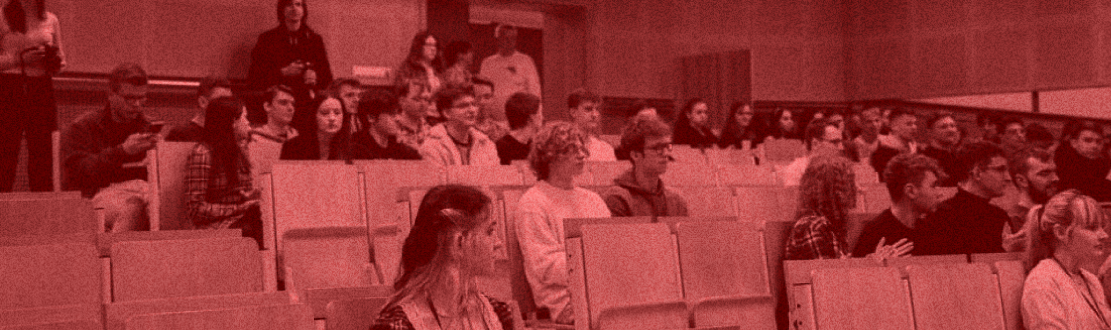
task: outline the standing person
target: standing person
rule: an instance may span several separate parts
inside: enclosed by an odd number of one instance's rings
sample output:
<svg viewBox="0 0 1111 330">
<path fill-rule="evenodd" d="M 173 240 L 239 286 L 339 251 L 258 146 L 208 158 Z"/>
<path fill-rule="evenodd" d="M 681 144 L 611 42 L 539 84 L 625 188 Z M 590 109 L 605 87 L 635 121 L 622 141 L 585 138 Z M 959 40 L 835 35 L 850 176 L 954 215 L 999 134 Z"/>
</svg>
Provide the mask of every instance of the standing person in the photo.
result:
<svg viewBox="0 0 1111 330">
<path fill-rule="evenodd" d="M 3 8 L 0 23 L 0 112 L 8 117 L 0 122 L 0 192 L 11 191 L 16 173 L 21 140 L 26 136 L 28 153 L 27 172 L 31 191 L 51 191 L 54 185 L 52 173 L 53 163 L 51 133 L 57 129 L 57 113 L 51 76 L 58 73 L 66 64 L 62 46 L 59 21 L 55 14 L 45 11 L 45 0 L 9 0 Z"/>
<path fill-rule="evenodd" d="M 1057 168 L 1052 159 L 1052 155 L 1047 151 L 1032 147 L 1027 147 L 1017 151 L 1009 157 L 1008 162 L 1013 182 L 1019 193 L 1017 202 L 1012 205 L 1006 210 L 1010 220 L 1004 227 L 1004 235 L 1003 239 L 1004 249 L 1009 252 L 1025 251 L 1026 235 L 1029 229 L 1024 225 L 1028 220 L 1029 210 L 1035 206 L 1045 204 L 1054 195 L 1058 192 L 1059 178 L 1057 174 Z"/>
<path fill-rule="evenodd" d="M 1022 318 L 1026 329 L 1034 330 L 1053 329 L 1111 329 L 1111 312 L 1100 281 L 1085 265 L 1102 263 L 1108 256 L 1106 249 L 1109 243 L 1109 236 L 1105 229 L 1106 216 L 1096 201 L 1076 190 L 1068 190 L 1054 196 L 1044 206 L 1034 209 L 1040 216 L 1032 218 L 1029 246 L 1026 256 L 1027 267 L 1033 267 L 1029 272 L 1023 285 L 1022 304 Z"/>
<path fill-rule="evenodd" d="M 200 82 L 197 95 L 198 112 L 190 121 L 182 125 L 176 126 L 169 131 L 164 139 L 167 141 L 182 142 L 202 142 L 204 138 L 205 113 L 209 103 L 214 99 L 233 96 L 229 81 L 223 78 L 213 76 L 209 76 L 202 79 Z"/>
<path fill-rule="evenodd" d="M 731 106 L 730 114 L 727 118 L 727 122 L 718 145 L 722 148 L 726 148 L 731 146 L 739 150 L 754 148 L 758 137 L 757 128 L 754 124 L 753 120 L 755 113 L 751 104 L 738 101 Z"/>
<path fill-rule="evenodd" d="M 395 85 L 417 80 L 429 87 L 430 93 L 434 96 L 443 86 L 443 77 L 444 63 L 439 51 L 439 39 L 427 31 L 420 31 L 412 40 L 409 54 L 397 70 Z M 431 113 L 433 109 L 429 109 L 429 116 L 434 117 L 438 114 Z"/>
<path fill-rule="evenodd" d="M 480 66 L 479 75 L 493 82 L 495 90 L 494 101 L 495 109 L 502 109 L 508 97 L 517 92 L 525 92 L 542 98 L 542 94 L 538 71 L 533 60 L 529 55 L 518 52 L 516 48 L 517 44 L 518 31 L 516 27 L 508 25 L 498 24 L 493 31 L 498 43 L 498 52 L 484 59 Z"/>
<path fill-rule="evenodd" d="M 321 97 L 314 101 L 310 109 L 315 109 L 315 129 L 306 132 L 286 142 L 281 149 L 280 160 L 352 160 L 352 153 L 350 127 L 350 121 L 347 113 L 343 108 L 343 103 L 338 97 L 329 94 Z"/>
<path fill-rule="evenodd" d="M 911 250 L 907 253 L 914 256 L 913 244 L 917 239 L 919 223 L 928 215 L 936 210 L 943 198 L 943 194 L 939 188 L 938 182 L 946 176 L 935 160 L 924 155 L 902 154 L 892 159 L 888 164 L 883 175 L 892 203 L 890 207 L 864 226 L 853 250 L 853 256 L 862 256 L 881 251 L 884 242 L 906 241 Z"/>
<path fill-rule="evenodd" d="M 1004 210 L 990 203 L 991 199 L 1003 196 L 1006 188 L 1011 184 L 1008 162 L 999 146 L 989 142 L 977 142 L 961 146 L 957 151 L 958 170 L 952 174 L 958 184 L 958 191 L 955 196 L 945 201 L 923 222 L 922 229 L 924 234 L 915 244 L 915 248 L 919 255 L 965 254 L 980 253 L 999 253 L 1004 252 L 1002 240 L 1004 226 L 1010 219 Z"/>
<path fill-rule="evenodd" d="M 586 133 L 586 144 L 588 161 L 617 161 L 614 147 L 603 141 L 597 137 L 598 128 L 600 124 L 601 116 L 599 109 L 602 101 L 601 97 L 584 89 L 579 89 L 572 92 L 568 97 L 568 107 L 574 123 L 580 132 Z"/>
<path fill-rule="evenodd" d="M 475 59 L 475 53 L 470 42 L 464 41 L 455 41 L 448 44 L 445 48 L 444 58 L 446 62 L 447 68 L 444 73 L 444 79 L 446 84 L 451 85 L 465 86 L 473 83 L 473 74 L 470 68 L 474 65 Z"/>
<path fill-rule="evenodd" d="M 63 163 L 63 186 L 65 190 L 80 190 L 85 198 L 92 198 L 94 208 L 104 209 L 105 229 L 110 232 L 120 232 L 142 229 L 147 221 L 146 206 L 150 199 L 146 168 L 142 166 L 126 167 L 123 164 L 141 162 L 146 156 L 146 151 L 154 148 L 159 138 L 157 134 L 150 133 L 150 124 L 143 112 L 149 90 L 146 72 L 137 64 L 125 63 L 116 67 L 109 75 L 109 89 L 107 105 L 102 109 L 84 114 L 63 133 L 61 139 L 61 155 Z"/>
<path fill-rule="evenodd" d="M 543 125 L 543 118 L 539 111 L 540 105 L 540 99 L 534 95 L 522 93 L 516 93 L 510 97 L 506 104 L 506 112 L 509 122 L 511 131 L 506 135 L 496 142 L 497 150 L 502 165 L 510 165 L 512 161 L 527 159 L 535 136 Z"/>
<path fill-rule="evenodd" d="M 1077 189 L 1087 196 L 1094 198 L 1098 201 L 1111 201 L 1111 183 L 1106 178 L 1111 170 L 1111 162 L 1101 154 L 1104 143 L 1100 128 L 1092 122 L 1084 121 L 1071 121 L 1064 128 L 1061 142 L 1057 148 L 1054 159 L 1055 163 L 1058 167 L 1061 187 L 1065 189 Z"/>
<path fill-rule="evenodd" d="M 393 93 L 381 90 L 368 90 L 361 95 L 358 107 L 358 120 L 365 129 L 353 134 L 353 141 L 355 148 L 353 155 L 354 159 L 387 159 L 420 160 L 421 156 L 417 151 L 397 141 L 398 129 L 396 119 L 400 112 L 397 96 Z"/>
<path fill-rule="evenodd" d="M 956 150 L 961 138 L 961 134 L 958 126 L 952 114 L 947 112 L 940 112 L 933 115 L 927 119 L 926 124 L 929 134 L 929 144 L 919 152 L 936 160 L 938 164 L 947 174 L 957 172 Z M 956 183 L 953 178 L 949 178 L 942 181 L 940 185 L 946 187 L 955 187 Z"/>
<path fill-rule="evenodd" d="M 675 144 L 689 145 L 694 148 L 705 148 L 718 144 L 718 139 L 709 128 L 709 111 L 707 103 L 699 98 L 695 98 L 688 101 L 681 111 L 674 131 L 673 140 Z"/>
<path fill-rule="evenodd" d="M 784 260 L 838 259 L 851 257 L 850 249 L 847 245 L 847 235 L 846 218 L 850 209 L 856 205 L 856 186 L 853 171 L 849 160 L 841 156 L 826 155 L 813 158 L 800 181 L 797 219 L 790 232 L 785 249 Z M 882 258 L 905 255 L 912 246 L 903 241 L 890 245 L 881 246 L 876 250 L 883 252 L 875 257 Z"/>
<path fill-rule="evenodd" d="M 428 137 L 418 150 L 423 159 L 445 166 L 456 165 L 497 165 L 501 162 L 498 157 L 496 145 L 484 134 L 475 129 L 478 113 L 478 109 L 472 90 L 458 87 L 448 87 L 437 94 L 436 101 L 437 107 L 446 121 L 432 128 Z"/>
<path fill-rule="evenodd" d="M 914 140 L 918 128 L 916 115 L 908 109 L 896 108 L 890 112 L 890 134 L 878 136 L 879 145 L 870 159 L 870 163 L 877 173 L 883 172 L 886 167 L 886 163 L 895 156 L 902 153 L 918 153 L 918 143 Z"/>
<path fill-rule="evenodd" d="M 206 123 L 202 141 L 195 146 L 187 161 L 186 184 L 186 205 L 188 216 L 194 226 L 199 229 L 217 229 L 240 228 L 245 237 L 253 237 L 262 247 L 262 226 L 259 205 L 260 191 L 253 186 L 250 165 L 245 149 L 249 138 L 249 124 L 246 117 L 246 108 L 242 102 L 232 97 L 222 97 L 210 101 L 205 112 Z"/>
<path fill-rule="evenodd" d="M 413 227 L 402 248 L 401 268 L 402 273 L 393 286 L 396 291 L 389 299 L 372 326 L 372 330 L 442 329 L 509 330 L 514 329 L 512 310 L 506 303 L 498 301 L 481 292 L 478 278 L 496 275 L 496 256 L 505 246 L 498 236 L 498 224 L 492 214 L 491 199 L 473 187 L 447 185 L 431 188 L 421 203 Z"/>
<path fill-rule="evenodd" d="M 515 222 L 527 279 L 537 306 L 546 311 L 556 323 L 573 324 L 574 314 L 570 300 L 566 249 L 564 243 L 564 218 L 604 218 L 612 215 L 600 195 L 574 185 L 574 177 L 583 172 L 586 158 L 586 136 L 573 124 L 560 121 L 547 124 L 535 140 L 529 158 L 530 166 L 537 176 L 538 182 L 523 194 L 519 202 Z"/>
<path fill-rule="evenodd" d="M 650 216 L 654 218 L 664 216 L 688 216 L 687 204 L 682 196 L 665 186 L 660 177 L 666 172 L 671 156 L 672 139 L 669 137 L 671 129 L 666 124 L 653 118 L 637 122 L 625 132 L 621 139 L 622 150 L 628 150 L 633 168 L 614 180 L 615 187 L 606 190 L 603 195 L 612 216 L 618 217 L 639 216 Z"/>
<path fill-rule="evenodd" d="M 257 91 L 276 85 L 284 85 L 290 87 L 299 108 L 314 100 L 318 89 L 328 86 L 332 80 L 332 73 L 324 43 L 322 37 L 307 25 L 309 13 L 305 0 L 278 0 L 276 10 L 279 26 L 265 32 L 260 35 L 251 53 L 251 62 L 248 73 L 248 84 Z"/>
</svg>

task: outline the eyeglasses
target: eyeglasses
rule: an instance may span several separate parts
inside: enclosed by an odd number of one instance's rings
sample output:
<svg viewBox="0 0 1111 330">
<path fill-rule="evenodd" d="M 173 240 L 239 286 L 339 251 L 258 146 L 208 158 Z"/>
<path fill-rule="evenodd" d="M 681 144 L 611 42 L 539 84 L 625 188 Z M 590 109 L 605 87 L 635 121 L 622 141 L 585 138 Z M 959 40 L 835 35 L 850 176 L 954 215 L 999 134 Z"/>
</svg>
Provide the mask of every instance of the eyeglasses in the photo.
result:
<svg viewBox="0 0 1111 330">
<path fill-rule="evenodd" d="M 645 149 L 647 151 L 652 151 L 658 153 L 662 153 L 666 151 L 670 151 L 673 149 L 673 145 L 670 143 L 658 143 L 660 144 L 655 144 L 650 146 L 646 146 Z"/>
</svg>

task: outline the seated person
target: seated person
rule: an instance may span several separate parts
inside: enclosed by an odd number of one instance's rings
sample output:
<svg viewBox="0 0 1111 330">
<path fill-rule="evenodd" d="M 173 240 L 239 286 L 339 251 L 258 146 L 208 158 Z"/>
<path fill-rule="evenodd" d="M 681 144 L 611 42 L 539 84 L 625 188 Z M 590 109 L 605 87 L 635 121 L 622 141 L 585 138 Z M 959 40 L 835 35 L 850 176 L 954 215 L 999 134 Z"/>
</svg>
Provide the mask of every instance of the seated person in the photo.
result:
<svg viewBox="0 0 1111 330">
<path fill-rule="evenodd" d="M 694 148 L 706 148 L 718 144 L 718 137 L 709 129 L 709 113 L 708 104 L 700 98 L 695 98 L 688 101 L 680 113 L 674 131 L 673 140 L 675 144 L 688 145 Z"/>
<path fill-rule="evenodd" d="M 203 140 L 195 146 L 187 161 L 186 184 L 186 203 L 187 215 L 196 229 L 219 229 L 238 228 L 242 230 L 244 236 L 254 238 L 262 246 L 262 227 L 259 203 L 260 191 L 253 186 L 250 165 L 245 149 L 249 136 L 249 125 L 244 104 L 239 100 L 232 97 L 220 97 L 209 102 L 206 110 Z"/>
<path fill-rule="evenodd" d="M 498 141 L 504 137 L 511 129 L 507 120 L 507 114 L 501 109 L 496 108 L 501 105 L 494 99 L 494 86 L 490 81 L 480 78 L 473 78 L 473 89 L 476 101 L 479 107 L 478 123 L 476 125 L 476 129 L 485 134 L 493 141 Z"/>
<path fill-rule="evenodd" d="M 891 109 L 890 116 L 890 134 L 886 135 L 882 135 L 878 137 L 878 146 L 870 158 L 870 163 L 877 173 L 883 172 L 886 168 L 886 163 L 895 156 L 902 153 L 918 153 L 918 147 L 914 139 L 917 129 L 917 118 L 915 114 L 909 110 L 900 108 Z"/>
<path fill-rule="evenodd" d="M 496 146 L 487 136 L 476 129 L 478 110 L 473 92 L 469 89 L 449 86 L 437 94 L 436 105 L 443 117 L 446 121 L 433 127 L 430 132 L 428 137 L 418 150 L 424 159 L 443 166 L 458 165 L 499 165 L 500 161 L 498 157 Z"/>
<path fill-rule="evenodd" d="M 926 218 L 921 227 L 922 235 L 915 243 L 916 255 L 927 255 L 987 253 L 1004 253 L 1002 242 L 1004 224 L 1010 220 L 1004 210 L 990 203 L 991 199 L 1003 196 L 1006 188 L 1011 185 L 1011 177 L 1008 171 L 1008 164 L 1002 150 L 998 145 L 988 142 L 979 142 L 961 146 L 957 152 L 958 171 L 953 174 L 958 185 L 958 193 L 941 204 L 936 212 Z"/>
<path fill-rule="evenodd" d="M 732 147 L 738 150 L 746 150 L 754 148 L 756 140 L 758 136 L 758 130 L 754 120 L 755 113 L 751 104 L 738 101 L 731 106 L 730 114 L 727 118 L 727 123 L 724 129 L 720 140 L 718 146 L 722 148 Z"/>
<path fill-rule="evenodd" d="M 332 81 L 332 85 L 328 88 L 327 92 L 335 95 L 342 100 L 344 108 L 350 116 L 351 122 L 351 130 L 352 134 L 360 132 L 364 129 L 360 122 L 355 119 L 358 107 L 363 90 L 362 84 L 357 80 L 349 78 L 340 78 Z"/>
<path fill-rule="evenodd" d="M 285 160 L 351 160 L 351 146 L 350 121 L 347 113 L 343 108 L 343 103 L 337 96 L 330 94 L 325 94 L 313 101 L 310 108 L 315 110 L 315 130 L 310 130 L 286 142 L 282 147 L 280 159 Z"/>
<path fill-rule="evenodd" d="M 587 137 L 573 125 L 566 122 L 558 121 L 547 124 L 536 139 L 529 157 L 530 166 L 538 178 L 537 183 L 523 194 L 519 202 L 515 221 L 516 229 L 524 262 L 525 273 L 537 306 L 548 311 L 554 322 L 568 324 L 573 323 L 574 315 L 570 301 L 566 250 L 564 244 L 564 218 L 605 218 L 611 215 L 604 201 L 596 193 L 575 186 L 573 178 L 583 172 L 587 151 L 585 145 Z"/>
<path fill-rule="evenodd" d="M 395 94 L 381 90 L 368 90 L 359 97 L 357 121 L 364 129 L 355 133 L 352 138 L 355 150 L 353 155 L 355 159 L 385 159 L 420 160 L 421 156 L 417 151 L 397 141 L 398 129 L 396 119 L 400 112 L 398 99 Z"/>
<path fill-rule="evenodd" d="M 502 165 L 510 165 L 512 161 L 527 159 L 532 143 L 532 139 L 543 125 L 543 117 L 539 110 L 540 106 L 540 99 L 534 95 L 523 93 L 515 93 L 507 99 L 505 112 L 509 122 L 510 132 L 496 142 L 497 150 Z"/>
<path fill-rule="evenodd" d="M 1092 122 L 1084 121 L 1071 121 L 1064 127 L 1061 142 L 1056 149 L 1054 161 L 1059 170 L 1060 184 L 1063 189 L 1078 189 L 1084 194 L 1102 202 L 1111 201 L 1111 181 L 1106 179 L 1111 168 L 1111 160 L 1101 153 L 1104 143 L 1101 128 Z"/>
<path fill-rule="evenodd" d="M 1017 202 L 1009 206 L 1006 210 L 1010 220 L 1004 227 L 1003 241 L 1005 250 L 1009 252 L 1016 252 L 1025 251 L 1026 237 L 1027 228 L 1024 226 L 1030 211 L 1034 206 L 1044 204 L 1059 191 L 1058 186 L 1057 166 L 1053 163 L 1052 156 L 1048 151 L 1028 146 L 1013 153 L 1008 159 L 1009 167 L 1015 188 L 1018 190 Z"/>
<path fill-rule="evenodd" d="M 574 123 L 580 131 L 587 135 L 586 147 L 589 154 L 587 161 L 616 161 L 616 155 L 613 146 L 603 141 L 597 137 L 601 118 L 600 109 L 603 98 L 586 90 L 579 89 L 572 92 L 568 97 L 568 108 Z"/>
<path fill-rule="evenodd" d="M 819 155 L 843 155 L 843 137 L 842 132 L 833 122 L 822 119 L 817 119 L 810 122 L 805 132 L 806 136 L 805 141 L 808 152 L 806 156 L 797 158 L 779 171 L 780 175 L 783 179 L 785 186 L 798 186 L 802 176 L 812 158 Z"/>
<path fill-rule="evenodd" d="M 149 130 L 150 124 L 144 114 L 144 105 L 149 90 L 147 76 L 144 70 L 137 64 L 127 63 L 118 66 L 110 73 L 108 103 L 104 108 L 85 114 L 75 121 L 62 135 L 60 144 L 63 170 L 63 181 L 65 190 L 80 190 L 84 197 L 93 199 L 94 208 L 104 209 L 104 217 L 108 232 L 118 232 L 143 229 L 148 226 L 146 208 L 150 198 L 145 166 L 124 166 L 125 164 L 143 161 L 148 150 L 154 148 L 159 138 Z"/>
<path fill-rule="evenodd" d="M 938 187 L 945 175 L 935 160 L 927 156 L 914 154 L 902 154 L 890 160 L 884 173 L 885 183 L 892 201 L 891 207 L 865 225 L 853 249 L 853 256 L 863 256 L 876 252 L 886 242 L 907 242 L 909 253 L 914 256 L 913 243 L 917 238 L 916 228 L 921 220 L 936 210 L 944 195 Z"/>
<path fill-rule="evenodd" d="M 402 114 L 398 117 L 399 141 L 417 151 L 429 134 L 429 125 L 426 117 L 432 104 L 430 87 L 425 79 L 404 80 L 396 87 Z"/>
<path fill-rule="evenodd" d="M 956 150 L 961 139 L 961 133 L 952 113 L 944 112 L 940 112 L 927 117 L 926 126 L 929 134 L 929 142 L 927 146 L 918 152 L 932 158 L 937 161 L 938 165 L 947 173 L 956 173 Z M 956 187 L 956 182 L 951 178 L 941 181 L 940 185 L 944 187 Z"/>
<path fill-rule="evenodd" d="M 497 253 L 506 247 L 498 236 L 497 222 L 491 214 L 493 210 L 491 199 L 475 188 L 455 185 L 433 187 L 422 201 L 413 226 L 402 248 L 401 275 L 394 284 L 395 293 L 389 299 L 372 326 L 372 330 L 431 329 L 470 329 L 507 330 L 514 329 L 512 310 L 507 304 L 489 297 L 473 284 L 482 276 L 494 276 L 496 272 L 495 262 Z"/>
<path fill-rule="evenodd" d="M 165 138 L 166 141 L 184 142 L 201 142 L 204 138 L 205 113 L 209 102 L 217 98 L 233 96 L 229 81 L 223 78 L 210 76 L 202 79 L 199 86 L 197 102 L 199 107 L 197 114 L 187 123 L 173 128 L 168 132 Z"/>
<path fill-rule="evenodd" d="M 263 107 L 267 115 L 267 122 L 263 125 L 254 128 L 251 132 L 252 143 L 258 143 L 264 141 L 271 143 L 282 144 L 291 139 L 297 137 L 299 132 L 291 126 L 295 110 L 295 102 L 292 90 L 285 86 L 277 85 L 268 88 L 264 96 Z"/>
<path fill-rule="evenodd" d="M 1067 190 L 1051 198 L 1044 207 L 1036 207 L 1034 211 L 1041 214 L 1030 227 L 1029 246 L 1026 257 L 1027 268 L 1033 266 L 1025 279 L 1021 301 L 1023 322 L 1026 329 L 1034 330 L 1047 329 L 1110 329 L 1111 312 L 1100 281 L 1086 265 L 1102 263 L 1108 256 L 1106 248 L 1109 236 L 1105 229 L 1106 215 L 1095 200 L 1075 190 Z"/>
<path fill-rule="evenodd" d="M 683 197 L 666 187 L 660 177 L 666 172 L 670 159 L 671 144 L 670 129 L 665 123 L 651 118 L 637 123 L 622 135 L 621 150 L 628 150 L 634 167 L 613 181 L 617 186 L 609 189 L 602 195 L 613 217 L 640 216 L 688 216 L 687 206 Z"/>
</svg>

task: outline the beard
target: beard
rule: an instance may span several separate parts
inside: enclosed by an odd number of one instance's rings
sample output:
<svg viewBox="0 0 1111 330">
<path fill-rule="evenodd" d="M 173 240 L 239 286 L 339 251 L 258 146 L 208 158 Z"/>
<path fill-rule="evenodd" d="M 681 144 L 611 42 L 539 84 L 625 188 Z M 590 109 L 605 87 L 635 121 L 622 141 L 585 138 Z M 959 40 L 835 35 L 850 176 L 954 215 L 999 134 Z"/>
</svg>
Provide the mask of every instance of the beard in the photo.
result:
<svg viewBox="0 0 1111 330">
<path fill-rule="evenodd" d="M 1043 189 L 1039 189 L 1032 187 L 1028 189 L 1028 194 L 1031 198 L 1032 201 L 1036 204 L 1045 204 L 1051 197 L 1057 193 L 1057 189 L 1056 185 L 1049 185 Z"/>
</svg>

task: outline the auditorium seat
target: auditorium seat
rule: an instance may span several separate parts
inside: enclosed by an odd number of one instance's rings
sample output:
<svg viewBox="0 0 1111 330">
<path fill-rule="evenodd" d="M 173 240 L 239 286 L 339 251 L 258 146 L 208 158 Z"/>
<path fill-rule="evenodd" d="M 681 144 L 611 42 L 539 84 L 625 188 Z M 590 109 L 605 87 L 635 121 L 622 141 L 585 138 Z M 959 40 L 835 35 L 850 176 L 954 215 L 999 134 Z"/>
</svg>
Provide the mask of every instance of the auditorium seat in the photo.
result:
<svg viewBox="0 0 1111 330">
<path fill-rule="evenodd" d="M 865 267 L 861 268 L 827 268 L 813 270 L 813 303 L 815 324 L 812 329 L 821 330 L 857 330 L 882 329 L 886 330 L 915 329 L 910 300 L 901 283 L 899 272 L 893 268 L 879 267 Z"/>
<path fill-rule="evenodd" d="M 790 260 L 782 260 L 785 286 L 785 292 L 789 317 L 789 324 L 792 329 L 817 329 L 814 311 L 813 276 L 814 272 L 821 269 L 868 268 L 876 268 L 883 267 L 882 263 L 874 259 L 868 258 L 851 258 L 847 259 Z M 898 280 L 898 272 L 896 271 L 896 280 Z"/>
<path fill-rule="evenodd" d="M 80 243 L 52 242 L 47 244 L 0 246 L 0 278 L 4 279 L 0 289 L 0 322 L 0 327 L 46 323 L 92 320 L 100 324 L 102 293 L 102 267 L 97 258 L 95 246 L 90 242 Z"/>
<path fill-rule="evenodd" d="M 668 186 L 675 187 L 713 187 L 721 185 L 714 168 L 704 163 L 698 163 L 670 162 L 666 172 L 661 176 L 661 180 Z"/>
<path fill-rule="evenodd" d="M 671 154 L 675 162 L 695 164 L 704 166 L 708 164 L 708 160 L 701 149 L 694 148 L 688 145 L 675 144 L 672 149 Z"/>
<path fill-rule="evenodd" d="M 533 171 L 528 163 L 528 160 L 513 160 L 510 165 L 516 167 L 522 176 L 524 185 L 529 186 L 535 184 L 537 180 L 536 175 Z"/>
<path fill-rule="evenodd" d="M 61 135 L 61 131 L 55 130 L 51 133 L 52 169 L 52 176 L 53 192 L 62 192 L 62 177 L 61 170 L 63 166 L 62 163 L 60 147 Z"/>
<path fill-rule="evenodd" d="M 446 167 L 447 177 L 447 183 L 484 187 L 493 186 L 520 185 L 524 184 L 524 180 L 520 172 L 516 167 L 496 165 L 497 166 L 468 166 L 450 166 Z"/>
<path fill-rule="evenodd" d="M 683 197 L 686 202 L 689 215 L 695 217 L 732 217 L 737 216 L 738 212 L 736 209 L 737 203 L 733 194 L 733 189 L 726 187 L 681 187 L 671 186 L 670 188 L 675 190 Z"/>
<path fill-rule="evenodd" d="M 274 164 L 279 161 L 281 151 L 283 144 L 269 139 L 252 139 L 248 151 L 248 158 L 251 163 L 252 176 L 256 178 L 265 173 L 271 173 Z"/>
<path fill-rule="evenodd" d="M 323 161 L 302 161 L 290 162 L 284 161 L 274 164 L 272 176 L 272 186 L 276 251 L 282 251 L 282 240 L 285 232 L 293 229 L 311 227 L 352 226 L 366 226 L 362 201 L 364 197 L 357 169 L 341 162 Z"/>
<path fill-rule="evenodd" d="M 876 185 L 880 184 L 881 174 L 877 173 L 875 169 L 870 164 L 854 163 L 853 168 L 855 180 L 858 186 L 871 185 Z"/>
<path fill-rule="evenodd" d="M 885 265 L 896 269 L 905 274 L 906 268 L 912 265 L 923 265 L 946 264 L 963 264 L 968 263 L 968 256 L 961 254 L 955 254 L 951 255 L 938 255 L 916 256 L 909 256 L 894 258 L 889 258 L 885 260 Z"/>
<path fill-rule="evenodd" d="M 381 271 L 381 282 L 387 284 L 392 283 L 396 275 L 401 256 L 400 252 L 411 227 L 411 218 L 416 215 L 410 213 L 408 188 L 419 187 L 426 189 L 446 182 L 446 174 L 444 168 L 433 163 L 421 161 L 383 160 L 355 160 L 355 166 L 361 174 L 367 218 L 366 224 L 375 254 L 375 263 Z"/>
<path fill-rule="evenodd" d="M 82 198 L 80 191 L 67 191 L 65 192 L 8 192 L 0 193 L 0 201 L 38 200 L 47 199 L 78 199 Z"/>
<path fill-rule="evenodd" d="M 261 306 L 287 304 L 291 304 L 291 298 L 288 291 L 280 292 L 258 292 L 222 295 L 183 297 L 164 299 L 136 300 L 109 303 L 105 305 L 105 330 L 124 330 L 128 319 L 137 316 L 143 315 L 193 311 L 226 309 L 250 306 Z"/>
<path fill-rule="evenodd" d="M 96 329 L 104 329 L 101 325 L 101 316 L 102 312 L 101 305 L 97 303 L 76 304 L 5 310 L 0 310 L 0 329 L 37 329 L 46 327 L 42 329 L 70 329 L 65 327 L 58 327 L 62 324 L 71 324 L 75 322 L 91 322 L 96 325 Z"/>
<path fill-rule="evenodd" d="M 149 204 L 151 216 L 150 220 L 151 230 L 163 230 L 192 229 L 193 225 L 188 216 L 186 203 L 188 202 L 186 177 L 188 168 L 188 159 L 197 143 L 193 142 L 170 142 L 160 141 L 154 150 L 154 161 L 148 163 L 148 180 L 152 189 L 153 195 Z"/>
<path fill-rule="evenodd" d="M 585 278 L 586 297 L 589 307 L 585 309 L 575 308 L 589 313 L 589 323 L 599 328 L 625 329 L 640 328 L 674 329 L 687 327 L 688 323 L 686 305 L 683 300 L 675 243 L 667 224 L 659 223 L 643 224 L 618 224 L 600 225 L 594 224 L 582 226 L 581 253 Z"/>
<path fill-rule="evenodd" d="M 227 238 L 242 237 L 242 229 L 210 229 L 206 230 L 171 230 L 149 231 L 134 231 L 114 233 L 99 233 L 97 237 L 97 246 L 100 257 L 111 257 L 111 246 L 117 242 L 132 241 L 150 241 L 181 240 L 215 238 Z"/>
<path fill-rule="evenodd" d="M 0 199 L 0 218 L 6 221 L 0 221 L 0 236 L 53 235 L 66 234 L 95 233 L 101 231 L 102 225 L 98 226 L 99 220 L 93 208 L 91 200 L 78 197 L 73 198 L 71 193 L 25 193 Z"/>
<path fill-rule="evenodd" d="M 780 201 L 780 195 L 788 194 L 783 187 L 735 187 L 734 190 L 736 201 L 736 213 L 740 222 L 752 223 L 757 224 L 765 222 L 782 221 L 793 221 L 795 210 L 793 207 L 785 207 Z"/>
<path fill-rule="evenodd" d="M 860 191 L 857 200 L 856 212 L 865 213 L 879 213 L 891 207 L 891 198 L 886 186 L 879 184 L 859 186 Z"/>
<path fill-rule="evenodd" d="M 0 326 L 0 330 L 101 330 L 102 328 L 98 321 L 92 320 L 77 320 L 75 321 L 65 321 L 55 322 L 39 323 L 22 325 Z"/>
<path fill-rule="evenodd" d="M 1006 252 L 1004 253 L 985 253 L 969 254 L 969 261 L 972 263 L 982 263 L 991 265 L 1001 261 L 1008 261 L 1013 260 L 1022 262 L 1025 258 L 1025 252 Z"/>
<path fill-rule="evenodd" d="M 725 186 L 783 186 L 774 173 L 765 166 L 746 165 L 744 166 L 723 166 L 718 169 L 721 184 Z"/>
<path fill-rule="evenodd" d="M 261 330 L 315 330 L 316 326 L 313 320 L 311 308 L 302 304 L 279 304 L 281 305 L 254 306 L 231 309 L 210 310 L 142 315 L 133 317 L 126 322 L 126 330 L 191 330 L 214 329 Z"/>
<path fill-rule="evenodd" d="M 1001 301 L 1003 313 L 1007 330 L 1019 330 L 1023 329 L 1023 325 L 1021 311 L 1021 299 L 1025 277 L 1025 269 L 1022 261 L 1012 260 L 1006 261 L 997 261 L 992 264 L 999 287 L 999 296 Z"/>
<path fill-rule="evenodd" d="M 730 221 L 726 222 L 680 222 L 675 225 L 684 295 L 687 302 L 691 304 L 695 325 L 700 327 L 715 326 L 744 326 L 749 329 L 775 329 L 774 305 L 769 284 L 762 225 Z"/>
<path fill-rule="evenodd" d="M 306 295 L 304 302 L 312 306 L 316 317 L 324 318 L 326 305 L 332 300 L 364 298 L 368 290 L 374 296 L 387 295 L 391 290 L 387 287 L 383 289 L 365 289 L 375 286 L 383 286 L 376 268 L 371 262 L 371 252 L 365 227 L 327 227 L 294 229 L 286 232 L 282 252 L 279 259 L 283 272 L 287 290 L 295 290 Z M 316 299 L 308 299 L 309 295 Z"/>
<path fill-rule="evenodd" d="M 366 298 L 358 299 L 338 300 L 330 302 L 326 308 L 326 330 L 368 330 L 377 318 L 381 309 L 388 301 L 389 297 L 379 297 L 377 298 Z"/>
<path fill-rule="evenodd" d="M 113 301 L 123 301 L 257 292 L 264 291 L 263 264 L 257 244 L 252 238 L 237 237 L 182 240 L 148 241 L 128 241 L 115 243 L 111 249 L 111 268 Z"/>
<path fill-rule="evenodd" d="M 1004 329 L 1004 324 L 999 289 L 990 267 L 986 264 L 951 263 L 947 264 L 913 265 L 907 267 L 910 294 L 913 301 L 913 310 L 916 329 L 923 330 L 974 329 Z"/>
<path fill-rule="evenodd" d="M 522 317 L 533 322 L 536 318 L 537 307 L 525 274 L 523 257 L 517 236 L 515 223 L 518 203 L 525 190 L 521 189 L 503 191 L 503 198 L 505 214 L 505 249 L 507 253 L 507 269 L 509 280 L 509 284 L 513 300 L 517 301 Z"/>
<path fill-rule="evenodd" d="M 725 149 L 710 148 L 704 150 L 704 152 L 710 165 L 716 168 L 750 166 L 754 166 L 756 165 L 754 157 L 751 150 Z"/>
<path fill-rule="evenodd" d="M 789 163 L 795 159 L 806 155 L 806 148 L 802 141 L 794 139 L 773 139 L 762 142 L 761 146 L 764 151 L 765 159 L 761 159 L 761 164 L 782 164 Z"/>
<path fill-rule="evenodd" d="M 625 172 L 632 168 L 632 164 L 627 161 L 620 161 L 616 162 L 585 162 L 583 173 L 573 179 L 576 186 L 584 187 L 603 186 L 610 186 L 614 184 L 614 180 Z"/>
</svg>

